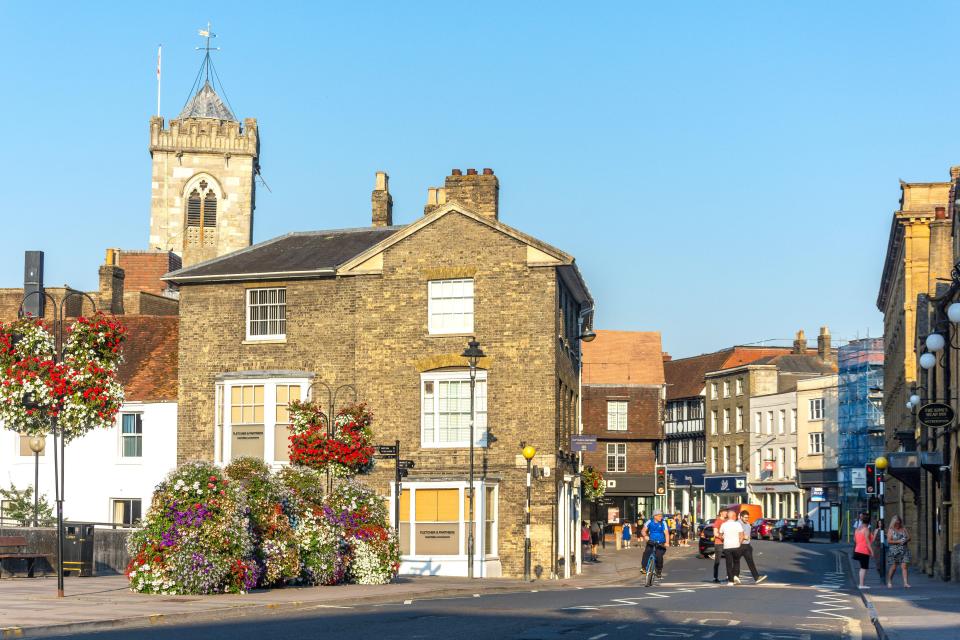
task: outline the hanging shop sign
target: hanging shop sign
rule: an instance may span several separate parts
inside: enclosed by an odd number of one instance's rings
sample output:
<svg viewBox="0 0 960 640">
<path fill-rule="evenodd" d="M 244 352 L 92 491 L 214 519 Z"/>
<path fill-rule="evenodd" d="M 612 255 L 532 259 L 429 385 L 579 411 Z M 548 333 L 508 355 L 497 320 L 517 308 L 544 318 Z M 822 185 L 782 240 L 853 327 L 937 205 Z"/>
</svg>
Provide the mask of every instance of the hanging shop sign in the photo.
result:
<svg viewBox="0 0 960 640">
<path fill-rule="evenodd" d="M 746 490 L 746 475 L 738 475 L 736 476 L 717 476 L 705 478 L 705 493 L 744 493 Z"/>
<path fill-rule="evenodd" d="M 955 415 L 953 408 L 949 405 L 944 403 L 929 403 L 920 408 L 918 412 L 918 420 L 925 426 L 935 428 L 949 426 L 953 422 Z"/>
<path fill-rule="evenodd" d="M 596 451 L 597 445 L 597 435 L 592 435 L 579 434 L 575 435 L 571 435 L 571 444 L 570 448 L 572 452 L 592 452 Z"/>
</svg>

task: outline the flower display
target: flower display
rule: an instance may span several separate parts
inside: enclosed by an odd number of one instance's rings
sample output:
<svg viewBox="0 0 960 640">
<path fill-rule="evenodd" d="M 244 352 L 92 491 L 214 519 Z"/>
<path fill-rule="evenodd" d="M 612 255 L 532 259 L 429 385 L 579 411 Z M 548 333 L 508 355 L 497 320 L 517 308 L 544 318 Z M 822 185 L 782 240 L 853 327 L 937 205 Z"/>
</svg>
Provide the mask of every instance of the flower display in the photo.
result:
<svg viewBox="0 0 960 640">
<path fill-rule="evenodd" d="M 581 482 L 585 498 L 589 501 L 596 501 L 603 497 L 605 493 L 606 485 L 602 473 L 591 466 L 587 466 L 582 472 L 581 477 Z"/>
<path fill-rule="evenodd" d="M 317 402 L 294 402 L 289 405 L 290 420 L 290 463 L 329 472 L 336 477 L 345 477 L 356 474 L 368 473 L 373 467 L 372 423 L 373 417 L 364 404 L 353 405 L 340 411 L 334 421 L 333 435 L 327 433 L 326 418 Z"/>
<path fill-rule="evenodd" d="M 17 430 L 32 436 L 43 435 L 50 431 L 49 417 L 55 417 L 67 443 L 91 429 L 111 427 L 123 402 L 123 388 L 116 377 L 126 330 L 117 319 L 98 313 L 91 317 L 79 317 L 71 325 L 64 345 L 62 362 L 56 362 L 56 345 L 53 337 L 41 319 L 26 318 L 7 324 L 0 324 L 0 368 L 2 375 L 0 386 L 0 420 L 9 425 L 17 425 Z M 36 406 L 23 407 L 25 393 L 31 393 Z"/>
</svg>

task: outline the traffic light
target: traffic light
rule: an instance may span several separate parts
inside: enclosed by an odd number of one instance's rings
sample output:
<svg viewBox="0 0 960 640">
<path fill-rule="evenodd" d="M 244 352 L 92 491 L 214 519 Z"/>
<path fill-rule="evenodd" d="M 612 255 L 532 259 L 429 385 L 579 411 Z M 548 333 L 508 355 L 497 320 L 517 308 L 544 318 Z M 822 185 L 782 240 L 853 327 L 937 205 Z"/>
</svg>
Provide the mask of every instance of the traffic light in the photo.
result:
<svg viewBox="0 0 960 640">
<path fill-rule="evenodd" d="M 657 495 L 666 495 L 666 479 L 665 468 L 659 466 L 656 470 L 656 491 Z"/>
<path fill-rule="evenodd" d="M 869 495 L 867 496 L 875 495 L 877 491 L 877 477 L 875 464 L 871 463 L 865 465 L 865 473 L 866 481 L 865 492 Z"/>
</svg>

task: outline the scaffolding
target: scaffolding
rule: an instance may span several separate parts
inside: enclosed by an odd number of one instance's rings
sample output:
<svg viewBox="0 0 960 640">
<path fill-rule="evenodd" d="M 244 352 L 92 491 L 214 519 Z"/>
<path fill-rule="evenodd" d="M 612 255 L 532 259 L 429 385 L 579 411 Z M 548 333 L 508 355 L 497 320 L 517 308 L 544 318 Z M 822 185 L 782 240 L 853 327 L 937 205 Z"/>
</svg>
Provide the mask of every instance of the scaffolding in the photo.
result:
<svg viewBox="0 0 960 640">
<path fill-rule="evenodd" d="M 882 406 L 884 347 L 882 338 L 866 338 L 849 342 L 838 349 L 838 430 L 839 434 L 838 463 L 840 474 L 839 493 L 845 509 L 863 509 L 866 505 L 866 495 L 863 489 L 851 487 L 851 470 L 857 468 L 861 469 L 884 452 L 884 418 Z"/>
</svg>

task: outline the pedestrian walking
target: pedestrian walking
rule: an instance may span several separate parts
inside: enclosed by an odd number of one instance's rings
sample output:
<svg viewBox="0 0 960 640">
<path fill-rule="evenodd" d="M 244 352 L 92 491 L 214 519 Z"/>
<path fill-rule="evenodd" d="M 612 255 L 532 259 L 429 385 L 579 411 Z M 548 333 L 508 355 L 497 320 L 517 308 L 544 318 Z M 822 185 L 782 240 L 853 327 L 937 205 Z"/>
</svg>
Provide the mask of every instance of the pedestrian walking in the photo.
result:
<svg viewBox="0 0 960 640">
<path fill-rule="evenodd" d="M 588 560 L 591 559 L 590 553 L 591 537 L 589 525 L 586 521 L 583 520 L 581 530 L 581 542 L 583 547 L 582 556 Z"/>
<path fill-rule="evenodd" d="M 632 530 L 630 522 L 624 522 L 622 530 L 622 542 L 624 548 L 630 548 L 632 536 Z"/>
<path fill-rule="evenodd" d="M 591 525 L 590 531 L 591 541 L 591 561 L 598 562 L 598 553 L 601 537 L 601 529 L 598 521 L 594 520 Z"/>
<path fill-rule="evenodd" d="M 720 583 L 718 575 L 719 571 L 720 562 L 723 555 L 722 546 L 720 539 L 720 527 L 726 519 L 726 511 L 721 511 L 714 520 L 713 524 L 714 548 L 713 583 Z"/>
<path fill-rule="evenodd" d="M 904 587 L 909 589 L 911 586 L 908 581 L 908 566 L 911 560 L 908 544 L 910 537 L 909 533 L 903 525 L 900 515 L 894 515 L 887 533 L 887 540 L 889 544 L 888 558 L 890 565 L 887 575 L 887 587 L 892 588 L 892 580 L 898 565 L 901 567 Z"/>
<path fill-rule="evenodd" d="M 745 538 L 742 542 L 740 552 L 742 557 L 746 562 L 751 572 L 755 584 L 761 583 L 767 579 L 767 575 L 761 575 L 757 569 L 753 554 L 753 548 L 751 544 L 751 533 L 749 519 L 749 512 L 745 510 L 740 512 L 740 520 L 744 533 Z"/>
<path fill-rule="evenodd" d="M 727 585 L 740 585 L 741 581 L 739 576 L 741 555 L 740 549 L 744 536 L 743 528 L 739 521 L 737 509 L 731 509 L 728 513 L 728 519 L 720 526 L 720 534 L 727 571 L 728 578 Z"/>
<path fill-rule="evenodd" d="M 687 516 L 684 516 L 681 521 L 680 528 L 680 544 L 685 547 L 689 545 L 690 525 Z"/>
<path fill-rule="evenodd" d="M 856 530 L 854 536 L 855 545 L 854 549 L 853 558 L 858 561 L 860 566 L 859 575 L 859 583 L 858 587 L 861 589 L 870 589 L 864 583 L 869 565 L 870 558 L 873 554 L 873 545 L 875 534 L 871 531 L 869 514 L 862 514 L 860 520 L 860 525 Z"/>
</svg>

